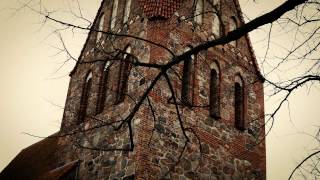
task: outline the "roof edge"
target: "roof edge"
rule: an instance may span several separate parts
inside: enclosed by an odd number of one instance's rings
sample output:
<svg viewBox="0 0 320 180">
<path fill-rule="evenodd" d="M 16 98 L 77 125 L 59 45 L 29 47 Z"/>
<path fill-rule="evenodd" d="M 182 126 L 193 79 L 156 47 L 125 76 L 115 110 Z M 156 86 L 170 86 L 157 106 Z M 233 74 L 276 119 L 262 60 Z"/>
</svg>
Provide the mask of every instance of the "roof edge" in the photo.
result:
<svg viewBox="0 0 320 180">
<path fill-rule="evenodd" d="M 257 62 L 257 58 L 256 58 L 254 50 L 249 36 L 249 34 L 248 32 L 245 36 L 247 42 L 249 47 L 249 51 L 253 59 L 252 59 L 254 67 L 257 73 L 257 75 L 259 79 L 259 81 L 260 79 L 262 83 L 263 81 L 264 83 L 265 79 L 261 72 Z M 233 0 L 236 6 L 236 9 L 238 14 L 240 18 L 241 23 L 244 24 L 245 24 L 244 18 L 243 15 L 241 8 L 241 7 L 238 0 Z"/>
</svg>

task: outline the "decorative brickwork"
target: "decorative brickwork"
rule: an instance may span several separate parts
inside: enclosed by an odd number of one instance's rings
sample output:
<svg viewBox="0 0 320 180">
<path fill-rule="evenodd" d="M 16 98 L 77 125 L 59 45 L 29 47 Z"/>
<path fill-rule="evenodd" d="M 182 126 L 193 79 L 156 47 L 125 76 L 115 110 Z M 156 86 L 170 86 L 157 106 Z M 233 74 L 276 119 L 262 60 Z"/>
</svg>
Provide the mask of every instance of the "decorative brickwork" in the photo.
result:
<svg viewBox="0 0 320 180">
<path fill-rule="evenodd" d="M 153 1 L 147 0 L 139 0 L 139 2 L 142 8 L 145 15 L 149 18 L 155 18 L 159 17 L 166 18 L 170 18 L 173 14 L 173 13 L 177 11 L 181 5 L 183 1 L 184 0 L 151 0 Z"/>
</svg>

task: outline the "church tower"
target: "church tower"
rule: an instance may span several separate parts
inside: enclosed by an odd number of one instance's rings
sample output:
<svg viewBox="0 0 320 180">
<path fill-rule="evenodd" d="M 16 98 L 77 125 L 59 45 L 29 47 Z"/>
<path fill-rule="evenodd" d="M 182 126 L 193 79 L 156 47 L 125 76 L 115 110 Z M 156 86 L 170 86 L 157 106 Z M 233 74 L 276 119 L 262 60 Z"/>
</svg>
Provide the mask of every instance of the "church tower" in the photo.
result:
<svg viewBox="0 0 320 180">
<path fill-rule="evenodd" d="M 211 1 L 199 0 L 157 0 L 153 1 L 141 0 L 109 0 L 102 3 L 77 64 L 71 74 L 71 80 L 61 129 L 63 133 L 82 131 L 70 137 L 75 153 L 67 154 L 68 159 L 80 159 L 79 174 L 80 179 L 88 179 L 93 177 L 114 179 L 123 178 L 150 179 L 185 179 L 265 179 L 265 164 L 263 84 L 248 35 L 228 44 L 211 48 L 194 55 L 167 70 L 168 79 L 163 75 L 157 79 L 162 68 L 156 68 L 174 60 L 174 56 L 179 55 L 204 42 L 224 36 L 244 23 L 238 1 L 216 0 Z"/>
<path fill-rule="evenodd" d="M 175 61 L 178 56 L 202 43 L 222 37 L 244 24 L 238 0 L 103 0 L 78 61 L 70 76 L 71 78 L 60 132 L 58 133 L 56 167 L 46 173 L 52 176 L 60 173 L 60 178 L 73 177 L 80 179 L 198 179 L 241 180 L 250 179 L 262 180 L 266 178 L 266 160 L 264 134 L 264 106 L 263 79 L 259 71 L 249 37 L 245 36 L 228 44 L 216 46 L 189 56 L 185 60 L 168 67 L 168 63 Z"/>
</svg>

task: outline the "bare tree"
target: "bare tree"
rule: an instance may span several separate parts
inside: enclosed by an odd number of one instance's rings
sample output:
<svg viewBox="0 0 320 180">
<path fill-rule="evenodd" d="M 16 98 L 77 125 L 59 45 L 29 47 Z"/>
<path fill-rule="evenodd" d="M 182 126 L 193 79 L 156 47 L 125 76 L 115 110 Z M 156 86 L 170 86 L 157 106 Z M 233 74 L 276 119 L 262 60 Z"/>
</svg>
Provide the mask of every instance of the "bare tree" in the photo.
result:
<svg viewBox="0 0 320 180">
<path fill-rule="evenodd" d="M 131 100 L 134 105 L 130 111 L 124 115 L 110 115 L 108 121 L 86 114 L 82 118 L 88 118 L 96 123 L 95 125 L 88 128 L 82 127 L 76 128 L 72 131 L 66 131 L 54 137 L 60 137 L 73 136 L 96 130 L 102 128 L 109 128 L 116 133 L 127 128 L 130 142 L 127 146 L 121 147 L 105 147 L 89 145 L 84 145 L 75 138 L 74 141 L 77 146 L 83 149 L 106 151 L 133 151 L 135 143 L 133 135 L 134 127 L 134 118 L 138 112 L 145 108 L 151 111 L 154 123 L 158 121 L 156 117 L 158 112 L 153 103 L 150 94 L 156 87 L 159 83 L 164 82 L 171 93 L 167 103 L 175 105 L 175 111 L 180 128 L 184 143 L 179 156 L 176 162 L 167 172 L 164 177 L 179 163 L 188 146 L 193 139 L 198 142 L 200 155 L 202 152 L 202 144 L 194 129 L 183 122 L 185 118 L 181 112 L 181 105 L 200 108 L 207 108 L 210 104 L 194 104 L 184 99 L 184 96 L 178 92 L 173 88 L 173 79 L 184 79 L 177 73 L 179 64 L 186 63 L 191 57 L 196 55 L 211 48 L 230 43 L 263 26 L 267 25 L 271 26 L 266 34 L 267 47 L 265 55 L 262 59 L 261 64 L 263 71 L 262 78 L 266 81 L 266 86 L 271 89 L 269 96 L 281 95 L 281 101 L 272 112 L 266 115 L 266 122 L 261 128 L 260 133 L 264 133 L 264 126 L 267 125 L 266 136 L 270 131 L 275 121 L 276 116 L 279 110 L 288 102 L 288 98 L 298 89 L 304 86 L 308 87 L 317 86 L 320 80 L 319 67 L 320 69 L 318 45 L 320 45 L 319 30 L 320 12 L 319 8 L 320 2 L 316 0 L 288 0 L 270 12 L 258 17 L 252 19 L 226 34 L 221 34 L 221 37 L 212 38 L 208 37 L 207 40 L 189 48 L 184 52 L 175 52 L 170 48 L 150 40 L 142 38 L 135 34 L 130 34 L 126 33 L 127 24 L 115 24 L 112 26 L 121 26 L 117 32 L 111 31 L 105 31 L 83 16 L 79 1 L 77 1 L 77 10 L 70 10 L 71 15 L 80 20 L 87 25 L 78 24 L 55 17 L 55 13 L 47 9 L 43 6 L 41 1 L 32 0 L 27 2 L 22 2 L 22 8 L 26 8 L 39 14 L 42 19 L 42 25 L 49 23 L 53 23 L 60 27 L 54 30 L 52 34 L 57 34 L 62 46 L 57 48 L 58 52 L 66 54 L 67 58 L 65 62 L 72 61 L 79 61 L 69 51 L 61 35 L 65 31 L 69 30 L 74 31 L 81 31 L 86 33 L 93 32 L 98 33 L 99 38 L 103 37 L 113 43 L 108 45 L 112 47 L 106 50 L 102 41 L 95 47 L 94 52 L 101 54 L 101 58 L 94 61 L 108 64 L 105 68 L 105 72 L 119 61 L 126 64 L 126 68 L 133 68 L 132 72 L 138 74 L 139 83 L 144 87 L 134 96 L 128 94 L 124 91 L 117 96 L 114 104 L 118 104 L 125 97 Z M 128 39 L 139 41 L 163 49 L 170 55 L 163 63 L 149 63 L 145 62 L 138 56 L 128 51 L 128 46 L 118 47 L 117 43 Z M 280 28 L 294 35 L 290 46 L 282 56 L 275 59 L 269 59 L 269 47 L 272 42 L 272 34 L 275 28 Z M 290 179 L 295 175 L 296 171 L 300 169 L 307 163 L 306 167 L 311 175 L 316 178 L 320 176 L 319 169 L 319 148 L 315 152 L 306 157 L 293 171 L 289 178 Z M 308 62 L 308 69 L 303 69 L 293 77 L 286 79 L 281 79 L 275 82 L 268 78 L 280 70 L 289 67 L 295 67 Z M 218 12 L 210 11 L 205 12 L 180 19 L 180 21 L 186 21 L 196 18 L 200 15 L 209 13 L 214 14 Z M 144 76 L 144 71 L 149 71 L 154 76 L 148 77 Z M 256 141 L 256 146 L 264 140 L 264 136 Z M 86 62 L 80 61 L 76 66 L 92 62 Z M 121 75 L 125 80 L 129 75 L 124 73 Z M 109 91 L 119 91 L 119 89 L 114 89 L 107 87 Z M 207 1 L 214 7 L 216 2 Z M 319 142 L 319 134 L 315 137 Z M 90 86 L 98 86 L 96 83 Z M 149 146 L 152 142 L 150 138 Z M 196 9 L 196 2 L 194 6 Z"/>
</svg>

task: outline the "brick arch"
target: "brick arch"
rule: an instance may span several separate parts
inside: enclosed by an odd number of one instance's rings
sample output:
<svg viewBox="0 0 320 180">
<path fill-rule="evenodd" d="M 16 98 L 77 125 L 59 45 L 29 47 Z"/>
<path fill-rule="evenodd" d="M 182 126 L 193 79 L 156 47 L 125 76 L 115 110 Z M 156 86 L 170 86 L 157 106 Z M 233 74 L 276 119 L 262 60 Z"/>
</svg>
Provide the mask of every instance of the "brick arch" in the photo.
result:
<svg viewBox="0 0 320 180">
<path fill-rule="evenodd" d="M 220 66 L 217 60 L 214 60 L 210 65 L 210 69 L 212 69 L 216 70 L 218 74 L 222 73 L 220 71 Z"/>
<path fill-rule="evenodd" d="M 235 83 L 238 83 L 242 86 L 244 86 L 244 82 L 242 77 L 240 73 L 238 73 L 236 74 L 234 79 Z"/>
<path fill-rule="evenodd" d="M 184 0 L 157 0 L 153 1 L 147 0 L 139 0 L 139 3 L 144 13 L 149 19 L 156 18 L 164 18 L 166 19 L 171 17 L 180 7 L 183 1 Z"/>
</svg>

